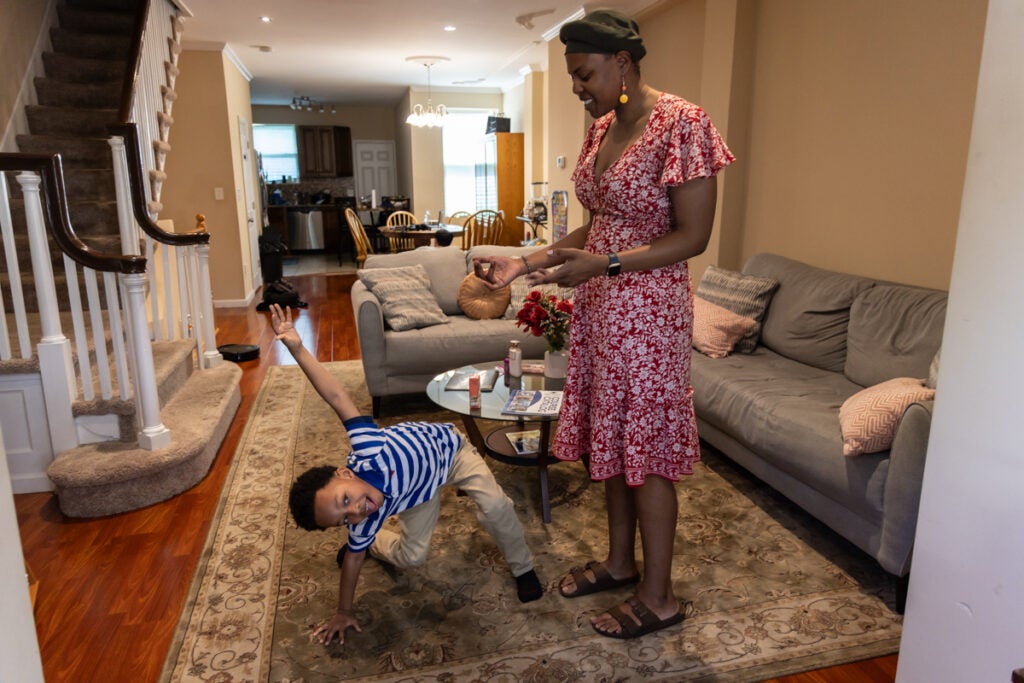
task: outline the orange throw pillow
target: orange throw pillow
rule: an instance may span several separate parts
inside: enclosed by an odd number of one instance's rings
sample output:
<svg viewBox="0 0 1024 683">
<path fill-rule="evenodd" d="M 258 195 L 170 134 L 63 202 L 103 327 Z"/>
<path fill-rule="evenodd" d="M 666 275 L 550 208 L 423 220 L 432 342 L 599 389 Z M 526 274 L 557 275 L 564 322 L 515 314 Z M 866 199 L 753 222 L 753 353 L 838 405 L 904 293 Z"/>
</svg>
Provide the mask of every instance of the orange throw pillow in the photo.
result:
<svg viewBox="0 0 1024 683">
<path fill-rule="evenodd" d="M 731 353 L 736 343 L 755 328 L 757 323 L 754 319 L 740 315 L 697 296 L 694 297 L 693 347 L 712 358 L 723 358 Z"/>
<path fill-rule="evenodd" d="M 843 455 L 849 456 L 882 451 L 890 448 L 900 419 L 904 411 L 914 402 L 930 400 L 935 397 L 935 390 L 924 386 L 924 380 L 910 378 L 895 378 L 864 389 L 849 397 L 840 408 L 839 418 L 843 439 Z"/>
<path fill-rule="evenodd" d="M 457 300 L 460 307 L 467 316 L 473 319 L 494 319 L 502 316 L 510 302 L 510 288 L 507 286 L 497 290 L 490 290 L 485 283 L 470 272 L 461 282 Z"/>
</svg>

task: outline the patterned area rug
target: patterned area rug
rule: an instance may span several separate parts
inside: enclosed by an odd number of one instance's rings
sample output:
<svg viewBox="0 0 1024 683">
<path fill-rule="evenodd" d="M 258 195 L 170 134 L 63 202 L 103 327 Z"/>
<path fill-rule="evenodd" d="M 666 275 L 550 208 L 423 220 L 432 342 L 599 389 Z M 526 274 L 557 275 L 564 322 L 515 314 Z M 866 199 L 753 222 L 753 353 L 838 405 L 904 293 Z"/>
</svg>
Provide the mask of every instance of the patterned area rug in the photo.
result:
<svg viewBox="0 0 1024 683">
<path fill-rule="evenodd" d="M 334 612 L 338 579 L 335 557 L 345 531 L 307 532 L 297 529 L 287 513 L 286 494 L 294 475 L 312 465 L 342 463 L 349 445 L 337 418 L 315 394 L 297 367 L 271 367 L 260 391 L 239 447 L 162 676 L 163 681 L 310 683 L 322 681 L 753 681 L 896 652 L 903 620 L 894 611 L 894 584 L 875 562 L 714 452 L 706 452 L 696 474 L 679 485 L 680 516 L 674 565 L 676 594 L 693 602 L 693 614 L 681 625 L 631 642 L 595 635 L 587 617 L 629 596 L 627 588 L 571 600 L 558 596 L 556 583 L 569 567 L 604 555 L 605 541 L 602 486 L 590 483 L 579 463 L 564 463 L 551 468 L 552 524 L 541 523 L 536 472 L 489 461 L 501 484 L 517 504 L 546 594 L 542 599 L 523 605 L 516 600 L 514 583 L 504 561 L 476 519 L 471 501 L 446 490 L 429 560 L 421 567 L 403 572 L 367 559 L 356 593 L 362 633 L 350 632 L 343 646 L 310 643 L 311 628 Z M 404 414 L 380 420 L 421 419 L 459 422 L 457 416 L 437 409 L 426 398 L 385 401 L 386 412 Z M 367 413 L 370 408 L 359 361 L 329 364 Z"/>
</svg>

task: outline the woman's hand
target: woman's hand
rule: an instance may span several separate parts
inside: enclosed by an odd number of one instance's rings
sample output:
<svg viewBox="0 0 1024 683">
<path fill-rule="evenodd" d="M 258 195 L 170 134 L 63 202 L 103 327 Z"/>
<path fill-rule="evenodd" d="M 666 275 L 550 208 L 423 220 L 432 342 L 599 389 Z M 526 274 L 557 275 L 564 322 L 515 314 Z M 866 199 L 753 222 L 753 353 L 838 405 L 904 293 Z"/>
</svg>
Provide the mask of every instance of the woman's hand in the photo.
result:
<svg viewBox="0 0 1024 683">
<path fill-rule="evenodd" d="M 558 248 L 548 251 L 549 259 L 563 263 L 557 270 L 540 269 L 529 277 L 531 284 L 554 283 L 564 287 L 574 287 L 596 276 L 603 276 L 607 269 L 608 263 L 608 256 L 601 254 L 594 254 L 581 249 L 569 248 Z"/>
<path fill-rule="evenodd" d="M 312 638 L 327 646 L 335 636 L 338 638 L 339 645 L 344 644 L 344 635 L 347 628 L 351 627 L 357 632 L 361 632 L 361 628 L 354 616 L 347 612 L 338 612 L 331 620 L 317 627 L 312 634 Z"/>
<path fill-rule="evenodd" d="M 286 307 L 283 312 L 279 304 L 271 304 L 270 308 L 271 312 L 271 325 L 276 335 L 276 339 L 281 341 L 289 350 L 294 350 L 300 348 L 302 344 L 301 339 L 294 327 L 292 320 L 292 312 L 290 307 Z"/>
<path fill-rule="evenodd" d="M 476 257 L 473 262 L 474 274 L 485 283 L 492 290 L 500 289 L 508 284 L 525 272 L 525 265 L 521 258 L 513 258 L 498 256 L 491 257 Z"/>
</svg>

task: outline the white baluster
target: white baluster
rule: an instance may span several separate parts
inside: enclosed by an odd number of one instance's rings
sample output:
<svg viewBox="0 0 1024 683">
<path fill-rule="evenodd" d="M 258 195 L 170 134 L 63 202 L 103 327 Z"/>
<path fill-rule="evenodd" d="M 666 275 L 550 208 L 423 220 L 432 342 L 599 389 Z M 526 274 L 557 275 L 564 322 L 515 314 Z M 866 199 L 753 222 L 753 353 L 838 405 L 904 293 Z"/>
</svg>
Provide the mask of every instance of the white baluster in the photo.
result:
<svg viewBox="0 0 1024 683">
<path fill-rule="evenodd" d="M 213 367 L 218 365 L 223 361 L 223 357 L 217 349 L 212 299 L 212 290 L 209 269 L 209 244 L 203 244 L 196 247 L 199 268 L 198 277 L 198 285 L 200 297 L 201 313 L 200 333 L 202 337 L 206 362 L 206 367 Z"/>
<path fill-rule="evenodd" d="M 155 380 L 155 371 L 147 321 L 145 313 L 145 299 L 146 279 L 144 274 L 120 275 L 121 284 L 124 292 L 126 317 L 132 347 L 133 363 L 138 381 L 135 388 L 140 430 L 138 437 L 140 447 L 151 450 L 167 447 L 171 441 L 171 432 L 161 421 L 158 392 Z"/>
</svg>

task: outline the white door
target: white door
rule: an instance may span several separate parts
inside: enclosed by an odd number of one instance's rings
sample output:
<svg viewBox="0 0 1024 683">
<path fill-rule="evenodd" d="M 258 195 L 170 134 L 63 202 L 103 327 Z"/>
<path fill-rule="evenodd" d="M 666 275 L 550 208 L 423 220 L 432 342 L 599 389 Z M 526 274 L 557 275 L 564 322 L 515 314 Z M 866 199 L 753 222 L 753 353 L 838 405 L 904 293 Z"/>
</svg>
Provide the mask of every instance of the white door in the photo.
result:
<svg viewBox="0 0 1024 683">
<path fill-rule="evenodd" d="M 395 156 L 395 145 L 393 141 L 375 141 L 357 140 L 353 143 L 355 162 L 355 176 L 357 197 L 368 196 L 375 190 L 379 201 L 379 197 L 397 194 L 397 170 Z"/>
<path fill-rule="evenodd" d="M 249 244 L 249 263 L 253 291 L 262 285 L 262 274 L 259 266 L 260 260 L 258 244 L 258 236 L 259 232 L 257 218 L 260 214 L 260 209 L 257 205 L 258 191 L 255 180 L 255 158 L 251 141 L 251 127 L 247 120 L 239 116 L 239 139 L 241 151 L 243 171 L 243 185 L 244 203 L 247 225 L 247 232 Z"/>
</svg>

